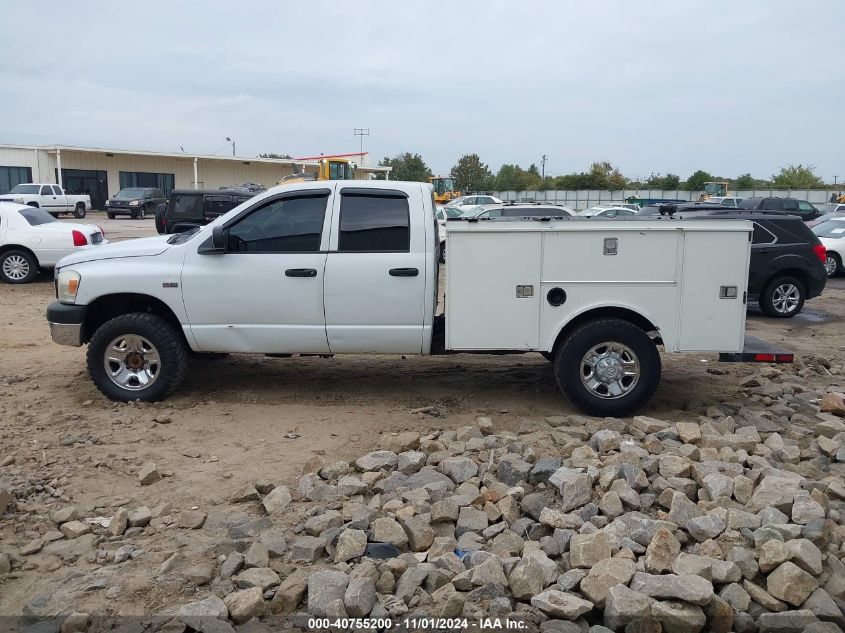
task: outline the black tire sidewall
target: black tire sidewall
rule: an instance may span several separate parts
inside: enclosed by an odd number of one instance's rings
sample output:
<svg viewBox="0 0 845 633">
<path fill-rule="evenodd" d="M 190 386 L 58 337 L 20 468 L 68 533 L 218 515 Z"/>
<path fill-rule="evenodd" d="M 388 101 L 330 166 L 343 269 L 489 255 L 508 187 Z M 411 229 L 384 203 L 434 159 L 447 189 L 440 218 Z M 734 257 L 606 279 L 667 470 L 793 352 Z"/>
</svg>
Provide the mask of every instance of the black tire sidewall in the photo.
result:
<svg viewBox="0 0 845 633">
<path fill-rule="evenodd" d="M 74 217 L 78 219 L 80 219 L 85 218 L 86 214 L 86 211 L 84 207 L 76 207 L 74 211 Z"/>
<path fill-rule="evenodd" d="M 14 285 L 28 283 L 32 281 L 39 274 L 40 270 L 38 262 L 35 257 L 26 251 L 20 250 L 10 250 L 0 254 L 0 279 L 5 283 Z M 12 255 L 18 255 L 24 257 L 28 262 L 30 269 L 26 277 L 19 280 L 8 279 L 2 269 L 3 262 Z"/>
<path fill-rule="evenodd" d="M 113 213 L 107 212 L 107 218 L 110 219 L 115 219 L 115 214 Z"/>
<path fill-rule="evenodd" d="M 554 361 L 555 376 L 559 386 L 569 401 L 581 410 L 591 415 L 605 417 L 620 417 L 628 415 L 640 409 L 651 399 L 659 384 L 661 372 L 661 360 L 656 346 L 644 331 L 629 322 L 618 319 L 602 319 L 581 326 L 567 337 L 557 349 Z M 627 395 L 614 399 L 604 399 L 590 393 L 580 380 L 581 360 L 590 348 L 607 341 L 622 343 L 631 349 L 637 356 L 640 366 L 640 377 L 633 389 Z"/>
<path fill-rule="evenodd" d="M 144 313 L 131 313 L 114 318 L 98 328 L 91 338 L 87 352 L 87 362 L 89 374 L 99 390 L 110 399 L 120 401 L 140 400 L 149 402 L 161 400 L 171 393 L 183 380 L 187 367 L 187 348 L 181 336 L 167 321 L 155 315 Z M 141 391 L 131 391 L 119 387 L 107 376 L 103 361 L 105 349 L 111 341 L 120 336 L 134 334 L 142 336 L 151 342 L 159 352 L 161 363 L 160 374 L 151 386 Z"/>
<path fill-rule="evenodd" d="M 790 276 L 783 276 L 774 279 L 769 282 L 764 289 L 759 301 L 761 310 L 768 316 L 775 318 L 790 318 L 800 313 L 803 308 L 806 296 L 806 290 L 804 284 L 797 278 Z M 776 288 L 785 283 L 790 283 L 794 285 L 799 289 L 800 295 L 798 306 L 794 311 L 786 314 L 779 312 L 774 308 L 773 301 L 773 294 Z"/>
</svg>

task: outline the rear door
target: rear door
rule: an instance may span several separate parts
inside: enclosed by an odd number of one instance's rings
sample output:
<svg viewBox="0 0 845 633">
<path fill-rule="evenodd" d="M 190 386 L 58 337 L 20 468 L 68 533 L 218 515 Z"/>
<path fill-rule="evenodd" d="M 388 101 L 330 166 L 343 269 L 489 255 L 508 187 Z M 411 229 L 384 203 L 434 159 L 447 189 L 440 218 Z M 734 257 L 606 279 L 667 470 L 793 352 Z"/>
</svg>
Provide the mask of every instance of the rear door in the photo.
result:
<svg viewBox="0 0 845 633">
<path fill-rule="evenodd" d="M 425 312 L 426 252 L 426 230 L 425 212 L 422 198 L 399 190 L 372 189 L 349 186 L 339 188 L 339 194 L 335 198 L 330 249 L 326 265 L 324 302 L 328 340 L 331 352 L 421 353 Z"/>
<path fill-rule="evenodd" d="M 69 210 L 71 207 L 68 202 L 67 197 L 63 190 L 57 184 L 52 186 L 56 206 L 56 210 Z"/>
</svg>

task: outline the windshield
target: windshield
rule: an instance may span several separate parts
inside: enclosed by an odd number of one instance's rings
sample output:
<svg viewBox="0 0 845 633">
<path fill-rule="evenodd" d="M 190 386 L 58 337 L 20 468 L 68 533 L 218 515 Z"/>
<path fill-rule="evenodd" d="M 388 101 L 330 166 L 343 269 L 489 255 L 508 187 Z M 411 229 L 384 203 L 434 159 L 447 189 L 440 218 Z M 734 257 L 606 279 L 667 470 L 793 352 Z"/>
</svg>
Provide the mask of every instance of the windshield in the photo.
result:
<svg viewBox="0 0 845 633">
<path fill-rule="evenodd" d="M 31 226 L 35 226 L 57 222 L 57 219 L 42 209 L 31 207 L 33 208 L 21 209 L 19 212 L 27 221 Z"/>
<path fill-rule="evenodd" d="M 704 192 L 712 196 L 726 196 L 726 184 L 718 182 L 706 182 L 704 185 Z"/>
<path fill-rule="evenodd" d="M 26 184 L 19 184 L 11 189 L 10 193 L 15 194 L 38 194 L 40 189 L 40 185 Z"/>
<path fill-rule="evenodd" d="M 836 211 L 836 208 L 841 205 L 835 203 L 823 203 L 825 204 L 816 205 L 818 209 L 821 213 L 830 213 Z"/>
<path fill-rule="evenodd" d="M 445 207 L 445 211 L 448 218 L 457 218 L 463 216 L 462 212 L 458 209 L 450 207 Z"/>
<path fill-rule="evenodd" d="M 845 219 L 830 219 L 815 226 L 811 229 L 816 236 L 821 237 L 837 239 L 845 238 Z"/>
<path fill-rule="evenodd" d="M 454 191 L 454 180 L 451 178 L 442 178 L 433 178 L 432 183 L 438 195 L 442 195 L 446 193 Z"/>
<path fill-rule="evenodd" d="M 144 189 L 140 188 L 126 188 L 120 190 L 115 196 L 116 199 L 138 199 L 144 197 Z"/>
</svg>

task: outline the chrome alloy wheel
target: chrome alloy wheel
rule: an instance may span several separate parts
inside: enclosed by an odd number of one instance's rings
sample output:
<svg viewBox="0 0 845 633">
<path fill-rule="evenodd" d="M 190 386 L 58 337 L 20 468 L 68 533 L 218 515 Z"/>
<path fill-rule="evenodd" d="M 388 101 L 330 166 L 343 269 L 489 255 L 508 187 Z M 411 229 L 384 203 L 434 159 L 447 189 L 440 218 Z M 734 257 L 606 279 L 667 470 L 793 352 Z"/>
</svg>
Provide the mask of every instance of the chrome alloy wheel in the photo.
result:
<svg viewBox="0 0 845 633">
<path fill-rule="evenodd" d="M 26 258 L 20 255 L 11 255 L 3 261 L 3 274 L 9 279 L 16 281 L 20 281 L 26 278 L 30 273 L 30 265 Z"/>
<path fill-rule="evenodd" d="M 131 391 L 137 391 L 145 389 L 154 383 L 160 374 L 161 370 L 161 359 L 158 351 L 152 343 L 144 337 L 135 334 L 117 337 L 107 346 L 104 356 L 104 365 L 107 375 L 113 383 L 123 389 Z"/>
<path fill-rule="evenodd" d="M 599 344 L 590 349 L 581 359 L 580 373 L 582 384 L 591 394 L 604 399 L 614 399 L 627 395 L 638 383 L 640 375 L 640 366 L 638 358 L 631 348 L 621 343 L 608 341 Z"/>
<path fill-rule="evenodd" d="M 783 314 L 789 314 L 795 310 L 799 304 L 800 300 L 800 291 L 794 284 L 786 282 L 776 287 L 773 292 L 772 299 L 772 305 L 777 312 Z"/>
<path fill-rule="evenodd" d="M 838 262 L 836 258 L 831 254 L 827 254 L 825 261 L 825 267 L 828 277 L 832 277 L 837 272 L 838 266 Z"/>
</svg>

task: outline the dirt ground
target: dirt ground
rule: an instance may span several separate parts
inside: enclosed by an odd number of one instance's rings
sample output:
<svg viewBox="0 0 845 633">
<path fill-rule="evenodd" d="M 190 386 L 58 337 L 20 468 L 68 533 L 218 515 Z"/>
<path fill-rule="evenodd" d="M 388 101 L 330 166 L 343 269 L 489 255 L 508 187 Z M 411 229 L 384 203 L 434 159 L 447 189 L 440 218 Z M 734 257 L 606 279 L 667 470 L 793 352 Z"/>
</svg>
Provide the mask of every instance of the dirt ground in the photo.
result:
<svg viewBox="0 0 845 633">
<path fill-rule="evenodd" d="M 556 388 L 551 365 L 538 355 L 502 356 L 465 355 L 418 358 L 376 356 L 276 359 L 239 355 L 216 361 L 194 362 L 184 385 L 167 402 L 154 406 L 118 405 L 102 397 L 85 374 L 85 350 L 52 344 L 44 317 L 45 306 L 54 298 L 50 274 L 26 286 L 0 285 L 0 464 L 0 480 L 26 476 L 36 485 L 52 487 L 54 505 L 33 501 L 28 514 L 41 517 L 50 509 L 74 504 L 83 516 L 110 516 L 116 506 L 172 504 L 174 511 L 198 507 L 212 515 L 240 485 L 261 479 L 292 485 L 308 457 L 321 453 L 328 462 L 356 457 L 379 445 L 379 434 L 411 429 L 451 428 L 472 423 L 478 415 L 490 415 L 498 428 L 518 429 L 528 422 L 552 415 L 575 413 Z M 118 592 L 86 591 L 82 585 L 101 565 L 81 559 L 74 565 L 57 566 L 49 553 L 28 557 L 23 569 L 0 579 L 0 615 L 110 609 L 121 614 L 152 613 L 185 599 L 186 587 L 150 586 L 151 576 L 113 580 Z M 664 355 L 663 382 L 645 414 L 671 420 L 707 405 L 743 398 L 737 379 L 754 369 L 743 365 L 717 365 L 714 355 Z M 747 332 L 792 349 L 798 354 L 841 358 L 845 352 L 845 284 L 841 278 L 833 282 L 822 297 L 808 302 L 803 314 L 792 320 L 772 320 L 750 308 Z M 0 542 L 18 547 L 54 528 L 45 521 L 18 516 L 0 521 Z M 162 557 L 175 547 L 172 536 L 152 534 L 141 540 L 146 550 Z M 166 478 L 151 486 L 140 488 L 136 472 L 142 463 L 153 461 Z M 126 224 L 115 231 L 105 227 L 111 239 L 153 232 L 151 219 L 147 228 Z M 442 417 L 411 413 L 411 409 L 435 405 Z M 725 374 L 708 373 L 714 366 Z"/>
</svg>

